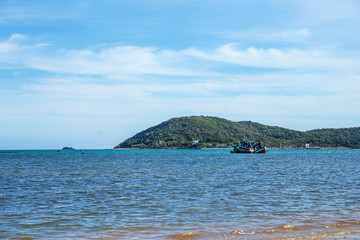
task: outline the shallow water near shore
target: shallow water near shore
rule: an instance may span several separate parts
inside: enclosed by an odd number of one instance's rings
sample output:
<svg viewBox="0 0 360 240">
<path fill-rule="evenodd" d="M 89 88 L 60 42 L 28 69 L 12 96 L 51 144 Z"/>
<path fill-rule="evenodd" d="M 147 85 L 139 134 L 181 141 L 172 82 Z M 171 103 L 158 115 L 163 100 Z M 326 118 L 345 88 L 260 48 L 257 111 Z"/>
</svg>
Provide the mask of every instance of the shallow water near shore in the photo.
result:
<svg viewBox="0 0 360 240">
<path fill-rule="evenodd" d="M 85 150 L 83 155 L 78 151 L 0 151 L 0 238 L 27 239 L 303 239 L 307 238 L 320 239 L 333 239 L 346 237 L 355 239 L 360 232 L 360 150 L 271 150 L 265 154 L 230 154 L 228 150 Z"/>
</svg>

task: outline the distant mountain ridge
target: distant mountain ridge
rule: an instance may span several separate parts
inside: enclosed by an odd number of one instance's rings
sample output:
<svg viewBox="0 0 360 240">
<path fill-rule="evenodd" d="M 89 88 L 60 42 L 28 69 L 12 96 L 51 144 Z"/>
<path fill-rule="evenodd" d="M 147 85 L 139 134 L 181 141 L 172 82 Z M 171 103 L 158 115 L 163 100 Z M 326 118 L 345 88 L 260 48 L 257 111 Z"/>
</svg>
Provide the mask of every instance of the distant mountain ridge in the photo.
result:
<svg viewBox="0 0 360 240">
<path fill-rule="evenodd" d="M 360 148 L 360 127 L 351 128 L 329 129 L 319 129 L 303 132 L 275 126 L 269 126 L 250 121 L 245 121 L 235 122 L 223 118 L 207 116 L 190 116 L 186 117 L 173 118 L 158 125 L 149 128 L 141 132 L 119 144 L 114 148 L 185 148 L 208 147 L 229 147 L 238 142 L 244 139 L 249 140 L 260 140 L 268 147 L 302 147 L 306 144 L 310 144 L 310 146 L 331 147 Z"/>
</svg>

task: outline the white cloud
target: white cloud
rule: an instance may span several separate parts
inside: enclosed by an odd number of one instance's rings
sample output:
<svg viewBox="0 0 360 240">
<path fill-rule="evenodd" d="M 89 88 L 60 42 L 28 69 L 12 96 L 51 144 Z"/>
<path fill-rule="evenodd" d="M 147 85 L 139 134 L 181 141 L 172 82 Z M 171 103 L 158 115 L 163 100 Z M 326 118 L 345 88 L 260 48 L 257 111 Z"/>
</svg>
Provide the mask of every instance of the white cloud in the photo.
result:
<svg viewBox="0 0 360 240">
<path fill-rule="evenodd" d="M 310 50 L 288 49 L 284 50 L 272 48 L 267 49 L 251 47 L 244 50 L 238 50 L 235 48 L 235 44 L 227 44 L 211 51 L 202 51 L 195 49 L 188 49 L 184 51 L 187 55 L 201 58 L 205 60 L 222 62 L 247 66 L 265 68 L 276 68 L 299 69 L 309 69 L 314 70 L 315 68 L 342 69 L 356 68 L 359 66 L 355 64 L 355 60 L 347 58 L 335 58 L 331 53 L 317 50 Z"/>
<path fill-rule="evenodd" d="M 287 30 L 283 31 L 279 34 L 279 38 L 285 40 L 291 41 L 295 41 L 299 39 L 300 38 L 306 38 L 310 36 L 310 33 L 308 28 L 304 28 L 304 29 L 291 30 Z"/>
<path fill-rule="evenodd" d="M 251 29 L 240 31 L 235 31 L 219 32 L 213 33 L 216 37 L 221 38 L 228 39 L 231 41 L 237 41 L 241 40 L 241 42 L 245 41 L 246 42 L 263 41 L 269 42 L 267 41 L 274 42 L 279 42 L 296 43 L 308 41 L 308 40 L 311 35 L 310 29 L 306 27 L 304 28 L 296 29 L 272 30 L 260 28 L 255 29 Z"/>
<path fill-rule="evenodd" d="M 0 63 L 12 61 L 16 65 L 26 65 L 30 68 L 53 73 L 67 74 L 96 75 L 112 76 L 113 79 L 118 79 L 125 75 L 132 76 L 149 74 L 154 75 L 183 76 L 202 76 L 222 73 L 212 69 L 208 63 L 230 64 L 253 67 L 310 71 L 314 72 L 325 69 L 333 71 L 357 71 L 359 64 L 358 59 L 334 56 L 332 52 L 317 49 L 307 50 L 295 49 L 261 48 L 249 47 L 245 49 L 237 49 L 234 43 L 226 44 L 211 50 L 203 50 L 195 48 L 190 48 L 177 51 L 152 47 L 123 46 L 109 47 L 99 49 L 65 50 L 52 50 L 49 44 L 43 43 L 31 45 L 22 44 L 22 40 L 26 37 L 22 35 L 16 34 L 0 44 Z M 295 33 L 306 35 L 309 32 L 305 29 Z M 285 35 L 294 33 L 284 32 Z"/>
<path fill-rule="evenodd" d="M 44 43 L 39 43 L 32 45 L 26 44 L 28 37 L 22 34 L 13 34 L 6 40 L 0 42 L 0 69 L 4 63 L 7 66 L 11 66 L 11 68 L 23 68 L 25 63 L 27 69 L 29 68 L 30 62 L 36 59 L 36 55 L 40 53 L 38 51 L 50 44 Z"/>
<path fill-rule="evenodd" d="M 231 99 L 243 96 L 255 96 L 263 101 L 278 96 L 291 98 L 298 96 L 344 96 L 360 89 L 357 59 L 336 58 L 329 52 L 314 50 L 284 49 L 266 49 L 251 47 L 241 50 L 236 49 L 235 44 L 227 44 L 212 50 L 203 50 L 191 48 L 178 51 L 170 50 L 164 50 L 152 47 L 121 46 L 115 47 L 107 47 L 96 50 L 91 49 L 75 50 L 59 50 L 55 52 L 48 49 L 47 54 L 43 54 L 43 50 L 47 48 L 46 44 L 39 49 L 38 45 L 23 45 L 20 40 L 26 39 L 24 35 L 14 35 L 0 44 L 6 52 L 0 52 L 0 62 L 6 56 L 14 60 L 21 54 L 23 59 L 18 64 L 22 67 L 27 66 L 31 69 L 40 70 L 61 75 L 48 78 L 42 78 L 34 82 L 23 84 L 22 92 L 27 92 L 32 96 L 42 96 L 38 99 L 47 99 L 57 103 L 68 102 L 89 102 L 93 107 L 101 103 L 105 106 L 112 102 L 121 104 L 142 105 L 146 103 L 163 102 L 171 107 L 170 100 L 176 102 L 180 99 L 197 99 L 199 103 L 204 100 L 204 105 L 210 98 L 219 103 L 226 99 Z M 241 67 L 246 66 L 269 69 L 287 69 L 273 72 L 260 71 L 249 74 L 233 73 L 215 68 L 219 65 L 224 66 Z M 53 109 L 63 109 L 66 113 L 70 110 L 57 106 Z M 192 104 L 177 107 L 193 108 Z M 346 89 L 343 85 L 352 87 Z M 99 106 L 98 112 L 103 112 Z M 87 109 L 83 106 L 79 109 Z"/>
<path fill-rule="evenodd" d="M 319 0 L 317 1 L 301 1 L 298 7 L 302 8 L 303 12 L 307 13 L 307 18 L 304 18 L 304 20 L 312 23 L 317 22 L 337 22 L 346 19 L 359 18 L 359 14 L 360 6 L 359 1 L 355 0 L 346 0 L 342 1 L 332 0 Z"/>
<path fill-rule="evenodd" d="M 8 40 L 1 42 L 0 43 L 0 54 L 4 54 L 10 53 L 14 51 L 20 50 L 24 47 L 20 47 L 20 45 L 18 45 L 19 40 L 21 40 L 27 38 L 23 35 L 19 34 L 13 34 Z M 3 55 L 0 55 L 1 56 Z"/>
<path fill-rule="evenodd" d="M 83 3 L 74 3 L 74 1 L 66 2 L 62 1 L 61 3 L 56 1 L 52 2 L 47 2 L 45 5 L 43 1 L 28 1 L 22 2 L 18 5 L 12 1 L 2 1 L 0 11 L 0 24 L 5 24 L 11 22 L 22 22 L 28 24 L 35 21 L 46 21 L 60 19 L 68 19 L 77 17 L 80 14 L 77 8 L 77 5 L 81 5 Z"/>
<path fill-rule="evenodd" d="M 175 54 L 168 50 L 161 50 L 151 47 L 121 46 L 101 49 L 97 51 L 87 49 L 83 50 L 70 50 L 61 52 L 52 57 L 46 56 L 39 56 L 34 59 L 29 58 L 28 64 L 33 68 L 51 72 L 71 74 L 100 75 L 104 75 L 131 74 L 135 75 L 148 74 L 173 75 L 193 75 L 198 73 L 190 69 L 185 69 L 178 65 L 176 65 L 177 59 Z"/>
</svg>

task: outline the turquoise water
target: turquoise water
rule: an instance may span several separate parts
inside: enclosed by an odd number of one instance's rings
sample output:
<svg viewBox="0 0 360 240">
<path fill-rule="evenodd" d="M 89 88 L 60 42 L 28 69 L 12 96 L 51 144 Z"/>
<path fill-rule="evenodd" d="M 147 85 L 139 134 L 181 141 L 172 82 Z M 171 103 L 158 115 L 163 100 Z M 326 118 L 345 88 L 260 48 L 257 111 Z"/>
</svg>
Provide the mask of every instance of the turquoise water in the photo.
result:
<svg viewBox="0 0 360 240">
<path fill-rule="evenodd" d="M 83 156 L 80 151 L 58 151 L 0 151 L 0 238 L 27 239 L 278 239 L 308 237 L 320 238 L 332 235 L 356 234 L 360 233 L 360 150 L 271 150 L 266 154 L 252 155 L 232 154 L 225 150 L 86 150 Z"/>
</svg>

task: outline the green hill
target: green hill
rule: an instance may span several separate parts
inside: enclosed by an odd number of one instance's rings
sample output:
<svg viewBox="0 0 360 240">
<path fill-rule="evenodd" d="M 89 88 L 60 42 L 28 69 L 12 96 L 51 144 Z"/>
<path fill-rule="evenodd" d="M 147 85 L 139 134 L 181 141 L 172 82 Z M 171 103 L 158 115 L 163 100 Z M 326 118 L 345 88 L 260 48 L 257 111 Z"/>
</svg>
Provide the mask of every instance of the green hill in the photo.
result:
<svg viewBox="0 0 360 240">
<path fill-rule="evenodd" d="M 209 147 L 221 147 L 225 145 L 230 146 L 244 139 L 249 140 L 260 140 L 268 147 L 303 147 L 305 143 L 309 143 L 311 146 L 332 147 L 360 148 L 360 127 L 354 128 L 332 129 L 320 129 L 303 132 L 274 126 L 269 126 L 249 121 L 236 122 L 216 117 L 193 116 L 187 117 L 173 118 L 158 125 L 143 131 L 128 139 L 114 148 L 182 148 Z"/>
</svg>

